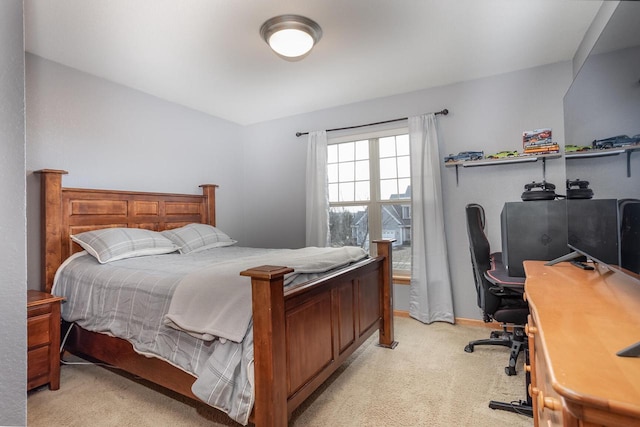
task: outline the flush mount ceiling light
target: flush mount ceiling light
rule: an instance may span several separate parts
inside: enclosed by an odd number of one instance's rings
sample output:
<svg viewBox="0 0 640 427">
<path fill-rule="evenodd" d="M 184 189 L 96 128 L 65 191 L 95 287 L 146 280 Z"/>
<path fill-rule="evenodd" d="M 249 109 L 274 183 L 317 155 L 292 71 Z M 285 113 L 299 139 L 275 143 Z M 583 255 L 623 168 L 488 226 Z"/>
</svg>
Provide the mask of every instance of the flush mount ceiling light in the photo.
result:
<svg viewBox="0 0 640 427">
<path fill-rule="evenodd" d="M 274 52 L 284 59 L 291 61 L 296 61 L 305 57 L 320 39 L 322 35 L 322 31 L 319 25 L 314 21 L 308 18 L 297 15 L 279 15 L 268 20 L 260 27 L 260 34 Z"/>
</svg>

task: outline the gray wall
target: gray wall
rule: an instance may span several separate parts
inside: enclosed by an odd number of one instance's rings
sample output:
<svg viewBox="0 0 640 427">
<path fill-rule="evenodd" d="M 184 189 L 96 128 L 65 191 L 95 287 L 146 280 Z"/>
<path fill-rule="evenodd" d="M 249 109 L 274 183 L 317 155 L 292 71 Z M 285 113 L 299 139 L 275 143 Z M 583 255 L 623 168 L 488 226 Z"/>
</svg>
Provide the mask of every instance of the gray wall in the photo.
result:
<svg viewBox="0 0 640 427">
<path fill-rule="evenodd" d="M 640 74 L 640 46 L 618 50 L 614 52 L 589 56 L 565 98 L 565 116 L 567 143 L 578 145 L 590 145 L 594 139 L 601 139 L 622 134 L 632 136 L 640 133 L 640 85 L 638 81 Z M 588 180 L 596 198 L 640 198 L 640 153 L 636 152 L 631 155 L 629 162 L 631 176 L 627 178 L 627 156 L 623 154 L 616 156 L 566 160 L 567 178 Z"/>
<path fill-rule="evenodd" d="M 240 139 L 240 126 L 145 94 L 69 68 L 27 53 L 26 57 L 27 97 L 27 168 L 29 263 L 28 279 L 30 288 L 40 288 L 39 238 L 39 178 L 32 172 L 43 168 L 67 170 L 69 174 L 63 177 L 63 186 L 201 194 L 200 184 L 210 183 L 219 185 L 217 219 L 222 228 L 234 238 L 244 243 L 240 211 L 242 204 L 242 171 L 243 145 Z"/>
<path fill-rule="evenodd" d="M 243 159 L 245 208 L 244 223 L 252 229 L 251 244 L 266 245 L 273 240 L 284 246 L 297 247 L 304 245 L 304 194 L 306 137 L 296 138 L 295 132 L 339 127 L 419 114 L 448 108 L 451 114 L 439 118 L 442 156 L 467 150 L 484 150 L 487 154 L 503 150 L 522 150 L 522 131 L 551 126 L 556 141 L 563 145 L 563 97 L 572 80 L 571 65 L 569 61 L 452 85 L 364 102 L 249 126 L 244 129 L 245 155 Z M 484 204 L 487 213 L 489 237 L 494 251 L 501 249 L 499 217 L 503 204 L 508 201 L 519 201 L 525 183 L 542 180 L 542 163 L 518 164 L 460 170 L 460 180 L 457 186 L 454 168 L 442 168 L 447 241 L 450 258 L 456 317 L 480 319 L 470 265 L 463 206 L 472 202 Z M 558 159 L 547 162 L 546 180 L 562 187 L 564 180 L 564 161 Z M 396 309 L 407 309 L 406 290 L 402 289 L 396 291 Z M 267 203 L 266 210 L 260 206 Z"/>
<path fill-rule="evenodd" d="M 603 1 L 601 6 L 585 34 L 573 58 L 573 76 L 577 75 L 578 73 L 611 17 L 620 4 L 620 1 L 616 0 L 610 0 L 606 1 Z"/>
<path fill-rule="evenodd" d="M 219 226 L 246 246 L 299 247 L 304 246 L 306 137 L 296 138 L 295 132 L 353 125 L 418 114 L 448 108 L 450 116 L 440 117 L 441 155 L 479 148 L 487 153 L 522 149 L 522 131 L 550 126 L 558 143 L 563 144 L 562 98 L 571 81 L 571 65 L 569 61 L 462 83 L 374 100 L 242 127 L 166 102 L 28 54 L 27 60 L 27 169 L 29 224 L 29 287 L 39 287 L 38 248 L 38 185 L 31 171 L 43 168 L 65 169 L 71 173 L 64 178 L 64 185 L 147 190 L 193 192 L 203 182 L 220 183 Z M 490 239 L 494 250 L 500 250 L 499 214 L 505 201 L 519 201 L 525 183 L 542 180 L 542 163 L 460 169 L 460 182 L 456 185 L 454 168 L 442 168 L 447 240 L 451 262 L 455 316 L 480 319 L 473 285 L 463 213 L 465 204 L 475 201 L 486 206 Z M 554 160 L 547 162 L 546 179 L 559 185 L 564 181 L 564 161 Z M 396 309 L 407 309 L 406 287 L 397 290 Z"/>
<path fill-rule="evenodd" d="M 0 425 L 26 425 L 26 254 L 25 177 L 24 82 L 23 3 L 19 0 L 7 0 L 0 2 L 0 91 L 0 136 L 2 151 L 0 158 L 0 231 L 3 243 L 0 247 L 0 257 L 3 272 L 0 276 L 0 342 L 2 346 L 0 361 Z"/>
</svg>

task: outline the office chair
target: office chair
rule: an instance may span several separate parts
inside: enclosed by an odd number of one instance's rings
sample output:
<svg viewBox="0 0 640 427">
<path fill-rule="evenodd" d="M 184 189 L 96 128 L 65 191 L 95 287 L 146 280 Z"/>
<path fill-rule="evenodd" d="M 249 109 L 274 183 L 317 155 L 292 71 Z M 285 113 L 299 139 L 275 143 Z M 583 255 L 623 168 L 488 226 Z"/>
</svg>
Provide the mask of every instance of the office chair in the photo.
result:
<svg viewBox="0 0 640 427">
<path fill-rule="evenodd" d="M 467 227 L 474 278 L 477 295 L 477 303 L 483 313 L 483 320 L 488 323 L 494 321 L 502 323 L 502 331 L 491 331 L 490 338 L 471 341 L 464 350 L 469 353 L 473 352 L 476 345 L 497 345 L 511 348 L 509 364 L 505 369 L 506 375 L 516 375 L 516 365 L 519 354 L 527 349 L 527 339 L 524 329 L 529 311 L 527 303 L 523 300 L 524 284 L 524 278 L 509 277 L 502 261 L 501 253 L 491 253 L 489 243 L 484 231 L 485 225 L 485 216 L 483 206 L 476 204 L 468 204 L 466 208 Z"/>
</svg>

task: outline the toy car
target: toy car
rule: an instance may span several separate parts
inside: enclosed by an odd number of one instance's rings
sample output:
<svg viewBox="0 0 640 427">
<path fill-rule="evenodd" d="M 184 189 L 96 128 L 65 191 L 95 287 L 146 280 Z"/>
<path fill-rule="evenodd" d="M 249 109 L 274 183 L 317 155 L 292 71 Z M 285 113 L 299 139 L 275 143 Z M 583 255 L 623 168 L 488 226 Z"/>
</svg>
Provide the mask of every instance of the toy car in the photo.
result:
<svg viewBox="0 0 640 427">
<path fill-rule="evenodd" d="M 517 151 L 500 151 L 500 152 L 487 156 L 488 159 L 496 159 L 519 156 Z"/>
<path fill-rule="evenodd" d="M 444 163 L 451 162 L 462 161 L 477 160 L 481 159 L 485 156 L 483 151 L 464 151 L 466 152 L 461 152 L 456 155 L 452 154 L 449 155 L 444 158 Z"/>
<path fill-rule="evenodd" d="M 640 142 L 640 136 L 636 134 L 633 138 L 626 135 L 619 135 L 616 136 L 599 140 L 594 140 L 592 143 L 592 147 L 596 149 L 603 149 L 617 147 L 622 147 L 635 144 Z"/>
<path fill-rule="evenodd" d="M 591 150 L 591 146 L 581 146 L 569 144 L 564 146 L 564 151 L 565 153 L 578 152 Z"/>
</svg>

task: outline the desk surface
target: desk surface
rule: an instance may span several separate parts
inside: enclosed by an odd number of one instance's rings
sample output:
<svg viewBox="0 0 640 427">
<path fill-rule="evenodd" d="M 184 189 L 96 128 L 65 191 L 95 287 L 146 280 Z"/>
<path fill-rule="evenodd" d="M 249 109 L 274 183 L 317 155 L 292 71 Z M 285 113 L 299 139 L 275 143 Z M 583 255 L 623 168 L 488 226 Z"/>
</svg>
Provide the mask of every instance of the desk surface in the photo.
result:
<svg viewBox="0 0 640 427">
<path fill-rule="evenodd" d="M 565 262 L 546 267 L 542 261 L 525 261 L 526 278 L 525 293 L 538 327 L 538 332 L 545 344 L 544 355 L 549 367 L 552 385 L 556 392 L 566 399 L 589 404 L 623 414 L 640 418 L 640 358 L 629 358 L 616 356 L 616 352 L 640 340 L 640 283 L 618 273 L 613 273 L 601 266 L 592 271 L 585 271 Z"/>
</svg>

